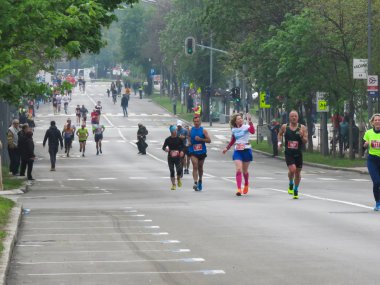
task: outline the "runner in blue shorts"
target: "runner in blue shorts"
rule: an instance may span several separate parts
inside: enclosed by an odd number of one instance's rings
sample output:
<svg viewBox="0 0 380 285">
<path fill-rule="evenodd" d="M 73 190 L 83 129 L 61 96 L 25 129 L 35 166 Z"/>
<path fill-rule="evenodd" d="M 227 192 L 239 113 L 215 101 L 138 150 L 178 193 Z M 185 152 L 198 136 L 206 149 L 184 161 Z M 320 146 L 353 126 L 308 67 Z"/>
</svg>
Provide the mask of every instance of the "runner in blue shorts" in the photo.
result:
<svg viewBox="0 0 380 285">
<path fill-rule="evenodd" d="M 231 140 L 227 147 L 222 150 L 224 155 L 234 144 L 234 152 L 232 157 L 235 163 L 236 169 L 236 178 L 237 190 L 236 195 L 241 197 L 242 193 L 247 195 L 249 188 L 249 174 L 248 170 L 250 162 L 253 160 L 252 150 L 251 145 L 249 141 L 249 135 L 255 133 L 255 129 L 250 116 L 247 112 L 246 117 L 248 121 L 248 124 L 244 124 L 243 115 L 241 114 L 237 114 L 233 115 L 230 121 L 230 125 L 232 129 L 232 135 Z M 244 176 L 244 187 L 243 192 L 241 188 L 242 182 L 242 176 Z"/>
</svg>

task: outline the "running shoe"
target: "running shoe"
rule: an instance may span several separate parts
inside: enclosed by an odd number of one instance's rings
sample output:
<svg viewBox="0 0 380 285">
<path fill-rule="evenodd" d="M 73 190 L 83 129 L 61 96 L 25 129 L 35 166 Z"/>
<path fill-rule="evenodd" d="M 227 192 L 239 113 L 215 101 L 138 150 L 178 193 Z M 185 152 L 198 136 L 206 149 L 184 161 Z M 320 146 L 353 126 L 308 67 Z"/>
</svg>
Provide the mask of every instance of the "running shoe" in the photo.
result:
<svg viewBox="0 0 380 285">
<path fill-rule="evenodd" d="M 102 149 L 100 147 L 100 152 L 102 155 Z"/>
<path fill-rule="evenodd" d="M 194 191 L 199 191 L 197 183 L 194 183 L 193 187 Z"/>
<path fill-rule="evenodd" d="M 249 185 L 247 184 L 248 185 L 244 185 L 243 194 L 247 194 L 249 190 Z"/>
<path fill-rule="evenodd" d="M 374 211 L 380 211 L 380 202 L 376 202 L 376 206 L 374 207 Z"/>
<path fill-rule="evenodd" d="M 293 188 L 293 184 L 289 184 L 288 193 L 289 195 L 293 195 L 294 193 Z"/>
<path fill-rule="evenodd" d="M 202 191 L 203 187 L 202 186 L 202 182 L 198 181 L 198 191 Z"/>
<path fill-rule="evenodd" d="M 97 150 L 96 155 L 99 155 L 99 151 L 98 152 Z"/>
<path fill-rule="evenodd" d="M 236 193 L 236 196 L 241 196 L 242 195 L 241 190 L 242 189 L 238 189 Z"/>
<path fill-rule="evenodd" d="M 178 180 L 178 184 L 177 182 L 179 188 L 183 187 L 182 186 L 182 182 L 179 178 Z"/>
<path fill-rule="evenodd" d="M 293 197 L 293 199 L 298 199 L 298 190 L 294 190 Z"/>
<path fill-rule="evenodd" d="M 82 157 L 85 157 L 85 154 L 83 152 Z"/>
<path fill-rule="evenodd" d="M 171 190 L 176 190 L 176 185 L 172 185 Z"/>
</svg>

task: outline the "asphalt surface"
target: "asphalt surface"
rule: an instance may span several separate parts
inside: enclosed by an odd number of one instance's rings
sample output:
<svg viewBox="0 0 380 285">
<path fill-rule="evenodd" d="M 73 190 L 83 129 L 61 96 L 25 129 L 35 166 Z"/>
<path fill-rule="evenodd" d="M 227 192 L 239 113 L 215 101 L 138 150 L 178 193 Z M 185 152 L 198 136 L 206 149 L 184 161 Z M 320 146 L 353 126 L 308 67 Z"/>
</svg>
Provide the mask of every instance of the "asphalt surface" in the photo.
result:
<svg viewBox="0 0 380 285">
<path fill-rule="evenodd" d="M 368 175 L 304 166 L 299 200 L 293 200 L 287 193 L 287 169 L 284 161 L 256 154 L 250 168 L 251 188 L 247 196 L 236 197 L 234 164 L 231 160 L 232 151 L 223 156 L 221 151 L 230 135 L 228 127 L 216 126 L 208 129 L 212 139 L 205 165 L 204 188 L 202 192 L 192 191 L 192 174 L 184 176 L 182 188 L 171 192 L 166 155 L 161 149 L 164 139 L 169 136 L 168 125 L 175 123 L 177 119 L 147 99 L 130 98 L 129 118 L 123 118 L 119 102 L 115 105 L 105 96 L 109 83 L 89 83 L 85 95 L 75 90 L 70 107 L 70 117 L 75 121 L 74 111 L 76 104 L 85 104 L 88 108 L 101 99 L 104 113 L 101 120 L 105 126 L 103 154 L 96 156 L 92 134 L 87 145 L 86 158 L 79 157 L 78 142 L 74 141 L 72 157 L 68 158 L 60 151 L 55 172 L 50 172 L 48 153 L 40 144 L 51 119 L 57 120 L 57 127 L 62 128 L 67 117 L 63 114 L 54 116 L 50 105 L 40 106 L 36 120 L 37 127 L 35 131 L 36 151 L 40 159 L 35 163 L 34 175 L 36 179 L 29 191 L 19 199 L 30 212 L 23 215 L 18 239 L 11 263 L 7 284 L 264 284 L 379 284 L 379 214 L 373 211 L 372 184 Z M 148 155 L 137 155 L 136 140 L 137 125 L 139 121 L 148 127 Z"/>
</svg>

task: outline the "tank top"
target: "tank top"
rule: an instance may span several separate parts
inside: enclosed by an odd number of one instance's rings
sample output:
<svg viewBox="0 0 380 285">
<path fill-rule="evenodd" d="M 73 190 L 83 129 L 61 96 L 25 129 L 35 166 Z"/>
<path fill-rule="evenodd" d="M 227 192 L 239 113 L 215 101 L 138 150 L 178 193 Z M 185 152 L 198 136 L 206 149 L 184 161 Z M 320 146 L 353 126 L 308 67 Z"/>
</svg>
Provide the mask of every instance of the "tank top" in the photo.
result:
<svg viewBox="0 0 380 285">
<path fill-rule="evenodd" d="M 190 133 L 190 139 L 191 145 L 189 148 L 189 152 L 198 155 L 207 153 L 206 145 L 205 142 L 199 142 L 195 140 L 195 137 L 198 136 L 203 139 L 205 139 L 205 135 L 203 133 L 203 127 L 199 127 L 199 128 L 192 127 Z"/>
<path fill-rule="evenodd" d="M 247 149 L 245 148 L 250 148 L 249 139 L 249 134 L 250 136 L 249 129 L 250 125 L 243 124 L 242 126 L 238 128 L 236 127 L 232 128 L 232 134 L 236 140 L 235 143 L 235 149 L 242 150 Z"/>
<path fill-rule="evenodd" d="M 285 154 L 288 155 L 298 155 L 302 153 L 301 151 L 303 142 L 299 133 L 301 128 L 301 124 L 298 124 L 296 130 L 291 130 L 289 124 L 286 125 L 285 138 Z"/>
</svg>

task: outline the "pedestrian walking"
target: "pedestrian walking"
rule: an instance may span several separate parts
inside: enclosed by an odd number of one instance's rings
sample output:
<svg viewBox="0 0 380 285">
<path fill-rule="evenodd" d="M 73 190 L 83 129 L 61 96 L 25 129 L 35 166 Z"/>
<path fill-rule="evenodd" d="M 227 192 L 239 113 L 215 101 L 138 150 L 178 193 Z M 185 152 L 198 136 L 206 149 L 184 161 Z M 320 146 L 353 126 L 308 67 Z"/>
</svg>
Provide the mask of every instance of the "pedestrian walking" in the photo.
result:
<svg viewBox="0 0 380 285">
<path fill-rule="evenodd" d="M 184 146 L 183 141 L 180 137 L 177 136 L 177 130 L 176 126 L 172 125 L 169 128 L 170 132 L 170 136 L 166 138 L 162 147 L 163 150 L 168 153 L 168 167 L 169 167 L 171 183 L 172 183 L 171 190 L 176 190 L 176 186 L 180 188 L 182 187 L 182 183 L 181 179 L 182 175 L 182 159 L 184 155 L 183 150 Z M 176 185 L 175 174 L 175 170 L 177 175 L 177 185 Z"/>
<path fill-rule="evenodd" d="M 148 131 L 144 125 L 140 123 L 138 124 L 137 139 L 137 144 L 136 142 L 139 151 L 138 154 L 146 155 L 146 149 L 148 146 L 148 144 L 146 142 L 146 136 L 148 135 Z"/>
<path fill-rule="evenodd" d="M 194 182 L 193 189 L 196 191 L 202 191 L 203 187 L 202 179 L 203 175 L 203 170 L 205 159 L 207 155 L 206 143 L 212 143 L 208 133 L 201 125 L 201 120 L 199 116 L 194 116 L 193 121 L 193 126 L 190 130 L 188 140 L 189 145 L 188 149 L 191 160 L 193 167 L 193 176 Z"/>
<path fill-rule="evenodd" d="M 25 176 L 26 169 L 27 165 L 27 160 L 24 158 L 26 157 L 25 153 L 26 149 L 26 134 L 29 129 L 28 124 L 23 124 L 21 127 L 21 129 L 18 133 L 18 147 L 20 155 L 21 160 L 20 171 L 20 176 Z"/>
<path fill-rule="evenodd" d="M 375 203 L 374 211 L 380 211 L 380 114 L 378 113 L 372 116 L 370 120 L 370 125 L 371 123 L 372 128 L 366 131 L 364 135 L 363 140 L 365 141 L 363 146 L 368 149 L 367 167 L 373 184 L 373 192 Z"/>
<path fill-rule="evenodd" d="M 33 165 L 34 165 L 34 161 L 36 157 L 34 153 L 34 149 L 33 134 L 32 130 L 28 129 L 25 134 L 24 150 L 22 152 L 22 161 L 26 163 L 27 171 L 27 179 L 30 180 L 35 180 L 32 175 Z"/>
<path fill-rule="evenodd" d="M 7 134 L 8 152 L 10 160 L 9 170 L 12 175 L 18 175 L 19 171 L 20 163 L 20 153 L 18 147 L 18 134 L 20 130 L 19 127 L 19 120 L 15 119 L 12 121 L 12 125 L 8 128 Z"/>
<path fill-rule="evenodd" d="M 268 127 L 269 130 L 271 135 L 271 140 L 273 152 L 273 157 L 274 157 L 278 156 L 278 134 L 280 129 L 280 125 L 277 121 L 273 119 Z"/>
<path fill-rule="evenodd" d="M 249 135 L 255 133 L 255 129 L 251 119 L 251 116 L 247 112 L 246 117 L 249 124 L 244 124 L 243 115 L 239 113 L 233 115 L 230 121 L 230 123 L 232 134 L 230 143 L 222 150 L 224 155 L 234 144 L 234 152 L 232 158 L 235 162 L 236 174 L 236 180 L 237 190 L 236 195 L 240 196 L 243 194 L 247 194 L 249 190 L 249 171 L 248 171 L 250 163 L 253 160 L 252 149 L 251 145 L 249 141 Z M 242 192 L 242 179 L 244 176 L 244 188 Z"/>
<path fill-rule="evenodd" d="M 56 126 L 56 125 L 55 121 L 51 121 L 50 126 L 50 128 L 46 131 L 43 142 L 43 147 L 45 147 L 47 139 L 48 141 L 48 145 L 49 149 L 48 149 L 50 157 L 51 167 L 50 171 L 55 171 L 56 161 L 56 153 L 57 155 L 59 145 L 60 145 L 62 150 L 63 146 L 63 139 L 61 133 Z"/>
<path fill-rule="evenodd" d="M 129 100 L 129 96 L 130 98 L 129 94 L 123 94 L 123 96 L 121 100 L 121 104 L 123 111 L 124 117 L 128 117 L 128 111 L 127 111 Z"/>
<path fill-rule="evenodd" d="M 302 147 L 306 144 L 308 140 L 308 136 L 307 129 L 304 125 L 299 124 L 298 111 L 292 110 L 289 115 L 289 123 L 281 126 L 278 136 L 278 146 L 280 150 L 282 147 L 282 140 L 284 136 L 285 142 L 285 157 L 286 163 L 288 167 L 288 175 L 289 181 L 288 194 L 293 195 L 293 199 L 298 199 L 299 186 L 301 179 L 301 173 L 303 164 Z"/>
</svg>

